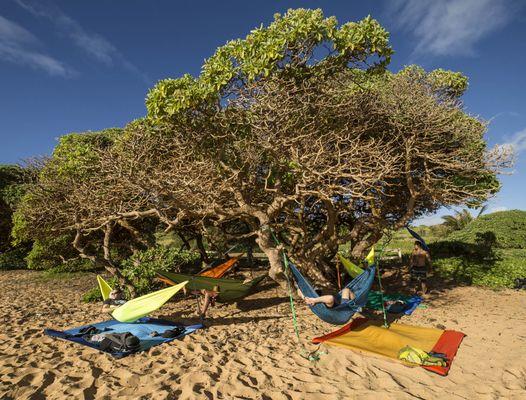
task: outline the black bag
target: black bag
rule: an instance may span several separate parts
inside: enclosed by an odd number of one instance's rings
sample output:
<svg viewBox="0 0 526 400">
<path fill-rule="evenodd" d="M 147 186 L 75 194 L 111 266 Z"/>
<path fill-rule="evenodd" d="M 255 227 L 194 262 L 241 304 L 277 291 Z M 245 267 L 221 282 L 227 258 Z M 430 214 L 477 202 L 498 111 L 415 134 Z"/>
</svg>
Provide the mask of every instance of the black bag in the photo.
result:
<svg viewBox="0 0 526 400">
<path fill-rule="evenodd" d="M 162 333 L 161 336 L 164 338 L 174 338 L 179 336 L 184 333 L 186 329 L 183 327 L 175 327 L 177 328 L 167 330 Z"/>
<path fill-rule="evenodd" d="M 103 351 L 108 351 L 112 353 L 120 352 L 124 352 L 131 353 L 136 352 L 140 350 L 140 340 L 136 336 L 129 332 L 123 332 L 125 333 L 106 334 L 103 340 L 99 344 L 99 348 Z"/>
<path fill-rule="evenodd" d="M 526 289 L 526 278 L 516 278 L 514 284 L 515 282 L 514 288 L 518 290 L 525 289 Z"/>
<path fill-rule="evenodd" d="M 401 313 L 405 311 L 409 308 L 409 305 L 404 302 L 400 300 L 398 300 L 388 306 L 386 310 L 387 312 L 396 314 Z"/>
</svg>

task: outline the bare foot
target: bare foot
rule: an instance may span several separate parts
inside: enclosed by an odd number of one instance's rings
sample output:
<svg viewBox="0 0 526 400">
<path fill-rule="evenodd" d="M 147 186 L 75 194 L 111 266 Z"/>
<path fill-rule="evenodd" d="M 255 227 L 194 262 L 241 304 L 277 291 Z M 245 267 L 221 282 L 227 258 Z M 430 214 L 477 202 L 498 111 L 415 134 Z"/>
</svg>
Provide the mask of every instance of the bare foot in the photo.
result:
<svg viewBox="0 0 526 400">
<path fill-rule="evenodd" d="M 316 303 L 315 299 L 313 298 L 305 297 L 304 299 L 306 304 L 310 306 L 315 305 Z"/>
</svg>

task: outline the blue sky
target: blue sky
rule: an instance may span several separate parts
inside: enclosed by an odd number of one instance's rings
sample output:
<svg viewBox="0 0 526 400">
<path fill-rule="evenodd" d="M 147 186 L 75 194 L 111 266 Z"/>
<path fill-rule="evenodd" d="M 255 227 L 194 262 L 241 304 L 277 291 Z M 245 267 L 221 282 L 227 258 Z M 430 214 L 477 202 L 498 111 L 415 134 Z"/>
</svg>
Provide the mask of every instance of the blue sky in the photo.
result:
<svg viewBox="0 0 526 400">
<path fill-rule="evenodd" d="M 49 154 L 56 143 L 56 138 L 64 134 L 124 125 L 128 122 L 145 114 L 144 98 L 148 90 L 160 79 L 179 76 L 185 73 L 198 74 L 203 61 L 228 40 L 245 36 L 253 27 L 271 22 L 274 13 L 297 7 L 322 8 L 327 16 L 335 15 L 340 23 L 360 19 L 370 14 L 391 32 L 391 42 L 395 52 L 390 69 L 397 70 L 407 64 L 416 63 L 427 69 L 442 68 L 463 71 L 470 79 L 470 87 L 464 98 L 465 107 L 469 112 L 489 121 L 487 137 L 490 146 L 507 143 L 515 148 L 517 159 L 513 174 L 500 177 L 504 188 L 490 203 L 490 211 L 505 209 L 526 209 L 526 74 L 526 4 L 520 0 L 422 0 L 361 2 L 355 1 L 197 1 L 96 0 L 88 1 L 0 0 L 0 163 L 15 163 L 33 156 Z M 420 222 L 436 223 L 445 210 Z"/>
</svg>

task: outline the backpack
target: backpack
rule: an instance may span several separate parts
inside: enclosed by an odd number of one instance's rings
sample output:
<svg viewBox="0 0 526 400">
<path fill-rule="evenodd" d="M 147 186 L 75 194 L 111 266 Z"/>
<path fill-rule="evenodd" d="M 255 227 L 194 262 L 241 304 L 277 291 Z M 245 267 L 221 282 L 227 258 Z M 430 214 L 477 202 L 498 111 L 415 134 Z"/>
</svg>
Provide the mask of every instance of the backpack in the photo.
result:
<svg viewBox="0 0 526 400">
<path fill-rule="evenodd" d="M 118 353 L 122 352 L 131 353 L 136 352 L 140 350 L 140 339 L 128 331 L 123 333 L 105 334 L 103 340 L 98 343 L 99 350 L 106 351 L 112 353 Z"/>
<path fill-rule="evenodd" d="M 401 300 L 397 300 L 387 306 L 386 311 L 390 313 L 394 313 L 396 314 L 404 312 L 409 308 L 409 307 L 410 306 L 403 301 Z"/>
</svg>

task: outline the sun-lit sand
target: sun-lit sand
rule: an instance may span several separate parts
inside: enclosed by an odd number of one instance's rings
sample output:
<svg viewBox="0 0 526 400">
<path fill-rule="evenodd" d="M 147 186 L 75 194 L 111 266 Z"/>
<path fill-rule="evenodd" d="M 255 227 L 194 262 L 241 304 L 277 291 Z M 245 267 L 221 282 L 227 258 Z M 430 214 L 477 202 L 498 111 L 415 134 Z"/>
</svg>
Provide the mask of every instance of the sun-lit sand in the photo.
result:
<svg viewBox="0 0 526 400">
<path fill-rule="evenodd" d="M 286 293 L 270 283 L 263 284 L 261 291 L 234 305 L 218 305 L 211 310 L 207 328 L 176 341 L 118 360 L 92 349 L 43 335 L 44 327 L 63 329 L 102 320 L 99 304 L 80 303 L 81 294 L 95 283 L 94 275 L 84 275 L 79 278 L 63 280 L 42 280 L 40 272 L 10 271 L 0 273 L 0 313 L 3 322 L 0 331 L 0 399 L 133 399 L 375 399 L 526 399 L 526 293 L 508 290 L 498 292 L 470 287 L 453 288 L 430 298 L 426 308 L 418 308 L 413 315 L 400 319 L 402 323 L 459 330 L 467 334 L 461 346 L 449 375 L 444 378 L 419 368 L 410 368 L 389 359 L 326 346 L 320 348 L 326 352 L 316 364 L 302 358 L 295 337 Z M 301 334 L 308 349 L 316 349 L 309 339 L 335 329 L 315 318 L 304 305 L 298 305 Z M 188 298 L 168 304 L 155 314 L 176 320 L 190 319 L 195 308 L 195 299 Z"/>
</svg>

